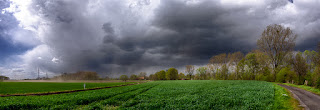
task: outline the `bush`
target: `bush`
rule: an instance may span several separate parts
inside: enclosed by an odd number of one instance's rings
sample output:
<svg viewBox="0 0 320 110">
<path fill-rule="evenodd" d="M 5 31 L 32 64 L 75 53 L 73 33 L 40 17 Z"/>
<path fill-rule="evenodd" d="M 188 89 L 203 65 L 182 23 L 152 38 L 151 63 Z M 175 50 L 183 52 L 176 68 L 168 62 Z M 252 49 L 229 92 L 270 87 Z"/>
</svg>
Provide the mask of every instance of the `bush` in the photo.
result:
<svg viewBox="0 0 320 110">
<path fill-rule="evenodd" d="M 282 68 L 278 73 L 276 76 L 276 82 L 280 82 L 283 83 L 287 82 L 291 82 L 294 83 L 292 82 L 297 81 L 297 76 L 294 72 L 289 69 L 291 68 L 286 67 L 284 68 Z"/>
</svg>

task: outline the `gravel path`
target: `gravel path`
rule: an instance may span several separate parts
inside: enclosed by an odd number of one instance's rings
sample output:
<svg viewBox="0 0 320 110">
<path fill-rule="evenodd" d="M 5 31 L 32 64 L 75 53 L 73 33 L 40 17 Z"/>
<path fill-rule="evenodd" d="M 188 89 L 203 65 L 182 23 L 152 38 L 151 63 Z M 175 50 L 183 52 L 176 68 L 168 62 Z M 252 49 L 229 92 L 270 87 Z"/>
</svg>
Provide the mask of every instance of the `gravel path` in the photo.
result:
<svg viewBox="0 0 320 110">
<path fill-rule="evenodd" d="M 299 101 L 301 106 L 305 107 L 306 110 L 320 110 L 320 96 L 305 90 L 298 88 L 285 85 L 279 84 L 281 86 L 287 89 L 292 93 L 293 93 L 294 97 Z"/>
</svg>

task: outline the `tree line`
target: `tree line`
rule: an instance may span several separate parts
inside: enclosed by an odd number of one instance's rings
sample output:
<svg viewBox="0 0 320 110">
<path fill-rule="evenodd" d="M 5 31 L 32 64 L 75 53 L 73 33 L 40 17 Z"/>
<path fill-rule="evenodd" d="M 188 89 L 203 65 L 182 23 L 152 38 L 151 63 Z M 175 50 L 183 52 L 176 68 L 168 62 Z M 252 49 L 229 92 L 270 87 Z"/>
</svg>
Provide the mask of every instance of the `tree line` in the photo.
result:
<svg viewBox="0 0 320 110">
<path fill-rule="evenodd" d="M 167 80 L 184 79 L 207 80 L 259 80 L 263 81 L 288 83 L 299 84 L 303 84 L 320 88 L 320 42 L 317 46 L 318 51 L 310 50 L 306 50 L 302 52 L 298 51 L 293 51 L 295 46 L 295 42 L 297 35 L 293 33 L 289 27 L 285 28 L 285 27 L 281 25 L 274 24 L 268 26 L 263 32 L 257 42 L 258 49 L 253 50 L 250 52 L 245 54 L 241 52 L 227 53 L 223 53 L 216 55 L 212 56 L 209 60 L 209 62 L 206 66 L 195 69 L 195 66 L 191 65 L 187 65 L 185 68 L 186 75 L 182 73 L 178 74 L 178 70 L 171 68 L 166 71 L 162 70 L 150 75 L 148 79 L 155 80 Z"/>
</svg>

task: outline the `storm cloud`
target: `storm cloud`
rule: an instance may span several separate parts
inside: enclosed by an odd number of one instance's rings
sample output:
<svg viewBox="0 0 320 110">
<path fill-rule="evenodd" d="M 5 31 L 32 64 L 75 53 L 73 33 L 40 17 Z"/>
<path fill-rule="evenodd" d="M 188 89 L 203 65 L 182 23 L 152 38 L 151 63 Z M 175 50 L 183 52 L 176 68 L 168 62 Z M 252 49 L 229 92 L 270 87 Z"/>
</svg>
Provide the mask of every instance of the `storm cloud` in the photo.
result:
<svg viewBox="0 0 320 110">
<path fill-rule="evenodd" d="M 320 22 L 319 1 L 315 0 L 303 0 L 291 2 L 284 0 L 263 0 L 259 1 L 249 0 L 141 0 L 128 1 L 108 0 L 76 0 L 72 1 L 68 0 L 33 0 L 27 1 L 13 0 L 8 8 L 3 10 L 12 13 L 17 20 L 21 29 L 30 33 L 22 39 L 34 39 L 32 45 L 35 46 L 22 54 L 16 55 L 15 66 L 4 66 L 0 68 L 6 76 L 22 75 L 26 74 L 26 78 L 32 78 L 36 77 L 35 68 L 39 68 L 43 71 L 50 73 L 50 75 L 57 75 L 64 72 L 89 71 L 96 71 L 102 75 L 110 75 L 117 76 L 121 74 L 127 74 L 138 73 L 144 71 L 150 74 L 156 71 L 171 67 L 182 68 L 186 65 L 205 65 L 210 57 L 217 54 L 239 51 L 248 52 L 256 47 L 256 42 L 265 27 L 271 24 L 280 24 L 292 28 L 294 32 L 298 34 L 297 45 L 297 50 L 314 49 L 317 42 L 320 41 Z M 10 71 L 18 67 L 20 71 Z M 13 32 L 21 32 L 16 30 L 12 29 Z M 14 65 L 9 62 L 8 65 Z M 23 44 L 27 42 L 20 42 Z"/>
</svg>

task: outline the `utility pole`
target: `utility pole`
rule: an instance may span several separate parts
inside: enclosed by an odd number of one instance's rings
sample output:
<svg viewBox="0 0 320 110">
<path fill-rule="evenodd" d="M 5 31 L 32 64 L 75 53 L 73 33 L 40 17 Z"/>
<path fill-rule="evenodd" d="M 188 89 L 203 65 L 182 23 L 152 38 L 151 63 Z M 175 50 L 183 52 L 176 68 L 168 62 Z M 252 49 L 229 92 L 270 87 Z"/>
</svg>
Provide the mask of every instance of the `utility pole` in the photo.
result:
<svg viewBox="0 0 320 110">
<path fill-rule="evenodd" d="M 37 77 L 38 81 L 40 79 L 39 74 L 39 66 L 38 69 L 38 79 Z"/>
<path fill-rule="evenodd" d="M 46 79 L 48 79 L 48 75 L 46 71 Z"/>
</svg>

